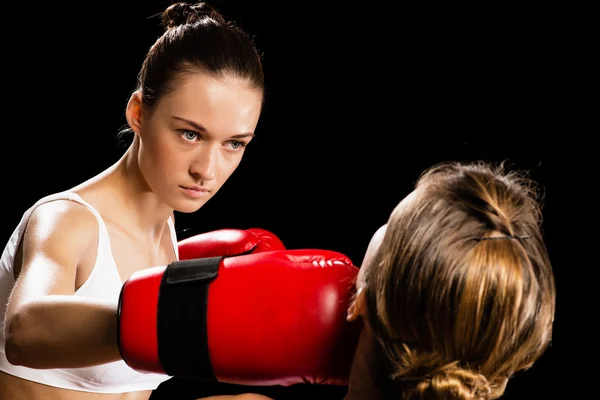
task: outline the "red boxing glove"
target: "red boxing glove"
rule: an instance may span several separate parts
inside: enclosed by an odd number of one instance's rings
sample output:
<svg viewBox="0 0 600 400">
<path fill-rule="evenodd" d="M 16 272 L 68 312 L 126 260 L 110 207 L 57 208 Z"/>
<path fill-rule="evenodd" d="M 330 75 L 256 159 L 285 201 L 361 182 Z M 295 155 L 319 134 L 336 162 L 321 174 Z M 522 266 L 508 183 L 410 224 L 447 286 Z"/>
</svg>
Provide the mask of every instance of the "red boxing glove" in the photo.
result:
<svg viewBox="0 0 600 400">
<path fill-rule="evenodd" d="M 220 257 L 179 261 L 166 266 L 150 268 L 134 273 L 123 285 L 119 301 L 119 346 L 122 357 L 129 366 L 140 371 L 163 373 L 174 376 L 207 379 L 242 385 L 291 385 L 299 383 L 346 385 L 356 345 L 362 326 L 346 320 L 346 313 L 353 295 L 358 268 L 345 256 L 334 251 L 316 250 L 284 250 L 231 257 Z"/>
<path fill-rule="evenodd" d="M 285 246 L 277 236 L 266 230 L 258 228 L 251 228 L 246 230 L 238 229 L 221 229 L 196 235 L 178 242 L 179 259 L 183 260 L 199 258 L 247 254 L 266 251 L 285 250 Z"/>
</svg>

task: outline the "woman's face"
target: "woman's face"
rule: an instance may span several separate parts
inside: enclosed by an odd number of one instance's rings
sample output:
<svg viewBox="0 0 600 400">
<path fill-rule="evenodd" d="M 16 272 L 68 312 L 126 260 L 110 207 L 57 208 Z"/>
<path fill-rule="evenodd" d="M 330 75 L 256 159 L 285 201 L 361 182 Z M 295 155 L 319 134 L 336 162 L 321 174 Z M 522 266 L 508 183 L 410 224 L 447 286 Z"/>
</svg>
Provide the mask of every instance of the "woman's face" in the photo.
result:
<svg viewBox="0 0 600 400">
<path fill-rule="evenodd" d="M 176 88 L 161 99 L 151 113 L 141 111 L 139 128 L 136 132 L 140 141 L 138 163 L 149 188 L 170 207 L 181 212 L 194 212 L 207 202 L 223 185 L 239 165 L 247 145 L 253 138 L 262 107 L 262 93 L 251 86 L 247 80 L 227 76 L 219 77 L 202 73 L 186 74 Z"/>
</svg>

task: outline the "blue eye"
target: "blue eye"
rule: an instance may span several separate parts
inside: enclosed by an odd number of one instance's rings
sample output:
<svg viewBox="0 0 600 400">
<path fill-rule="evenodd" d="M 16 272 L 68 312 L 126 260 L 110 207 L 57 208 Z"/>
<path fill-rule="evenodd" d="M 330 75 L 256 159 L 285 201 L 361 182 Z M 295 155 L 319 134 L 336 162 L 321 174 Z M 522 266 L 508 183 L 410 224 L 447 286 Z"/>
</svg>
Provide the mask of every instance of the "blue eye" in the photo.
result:
<svg viewBox="0 0 600 400">
<path fill-rule="evenodd" d="M 181 130 L 180 133 L 184 139 L 188 140 L 189 141 L 193 141 L 198 139 L 198 135 L 196 132 L 187 130 Z"/>
<path fill-rule="evenodd" d="M 240 141 L 239 141 L 234 140 L 229 142 L 232 149 L 235 150 L 239 150 L 245 147 L 246 147 L 247 143 Z"/>
</svg>

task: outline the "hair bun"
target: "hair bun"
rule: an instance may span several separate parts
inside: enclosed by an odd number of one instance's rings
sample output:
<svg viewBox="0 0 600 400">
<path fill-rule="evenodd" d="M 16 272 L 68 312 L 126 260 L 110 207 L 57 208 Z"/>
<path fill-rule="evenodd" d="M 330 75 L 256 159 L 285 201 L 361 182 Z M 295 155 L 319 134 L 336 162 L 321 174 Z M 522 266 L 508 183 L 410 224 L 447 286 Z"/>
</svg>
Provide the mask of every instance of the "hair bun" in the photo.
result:
<svg viewBox="0 0 600 400">
<path fill-rule="evenodd" d="M 180 2 L 170 5 L 162 14 L 162 24 L 165 29 L 169 29 L 178 26 L 188 24 L 192 24 L 202 19 L 209 18 L 221 23 L 225 24 L 226 22 L 222 15 L 211 6 L 203 2 L 193 3 Z"/>
<path fill-rule="evenodd" d="M 446 365 L 434 371 L 426 377 L 416 380 L 415 384 L 409 391 L 408 399 L 413 400 L 418 400 L 434 398 L 438 398 L 462 400 L 489 400 L 492 393 L 490 384 L 484 376 L 474 371 L 466 369 L 460 367 L 457 362 Z"/>
</svg>

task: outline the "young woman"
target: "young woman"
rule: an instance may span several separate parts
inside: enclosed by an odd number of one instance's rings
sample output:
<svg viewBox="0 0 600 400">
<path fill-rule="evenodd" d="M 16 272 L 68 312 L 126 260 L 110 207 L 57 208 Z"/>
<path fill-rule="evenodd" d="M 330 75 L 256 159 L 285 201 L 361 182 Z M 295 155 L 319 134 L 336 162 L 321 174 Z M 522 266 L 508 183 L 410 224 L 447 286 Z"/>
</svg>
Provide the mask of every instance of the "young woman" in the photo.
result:
<svg viewBox="0 0 600 400">
<path fill-rule="evenodd" d="M 131 96 L 126 108 L 126 116 L 133 141 L 121 159 L 98 175 L 70 189 L 42 198 L 26 211 L 3 252 L 0 266 L 0 399 L 136 400 L 149 399 L 152 390 L 169 377 L 165 375 L 140 373 L 129 368 L 121 359 L 116 341 L 116 307 L 122 282 L 134 272 L 155 265 L 165 265 L 177 259 L 177 241 L 175 236 L 173 214 L 175 210 L 188 213 L 198 210 L 217 192 L 238 166 L 257 125 L 262 108 L 264 84 L 260 57 L 248 36 L 225 20 L 217 11 L 205 4 L 176 3 L 168 7 L 162 15 L 165 31 L 148 52 L 139 73 L 138 86 Z"/>
<path fill-rule="evenodd" d="M 348 314 L 350 321 L 361 317 L 365 323 L 353 363 L 347 400 L 362 399 L 454 399 L 483 400 L 501 397 L 511 375 L 533 365 L 550 343 L 555 309 L 555 287 L 552 268 L 540 229 L 541 213 L 535 197 L 534 185 L 524 176 L 482 163 L 468 164 L 448 163 L 433 167 L 422 175 L 414 191 L 399 203 L 384 226 L 373 236 L 357 281 L 357 294 Z"/>
</svg>

